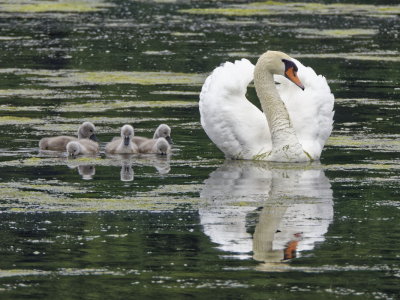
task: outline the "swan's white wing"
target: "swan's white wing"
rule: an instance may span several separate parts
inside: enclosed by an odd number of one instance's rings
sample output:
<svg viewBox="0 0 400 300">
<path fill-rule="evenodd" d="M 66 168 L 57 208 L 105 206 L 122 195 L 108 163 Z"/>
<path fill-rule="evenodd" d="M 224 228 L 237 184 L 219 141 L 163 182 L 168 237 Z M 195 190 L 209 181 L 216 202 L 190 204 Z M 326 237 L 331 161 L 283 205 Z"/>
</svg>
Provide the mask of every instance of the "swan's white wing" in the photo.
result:
<svg viewBox="0 0 400 300">
<path fill-rule="evenodd" d="M 333 111 L 334 99 L 326 80 L 322 75 L 317 75 L 312 68 L 303 66 L 298 60 L 293 59 L 298 68 L 298 76 L 305 87 L 304 91 L 282 76 L 274 76 L 275 81 L 281 83 L 277 85 L 278 91 L 288 110 L 291 120 L 297 136 L 304 150 L 314 159 L 319 159 L 322 149 L 332 130 L 334 112 Z"/>
<path fill-rule="evenodd" d="M 258 108 L 248 101 L 245 95 L 248 85 L 253 79 L 254 65 L 250 63 L 247 59 L 243 59 L 234 63 L 227 62 L 214 70 L 212 74 L 207 78 L 202 88 L 199 106 L 202 126 L 209 137 L 228 158 L 247 159 L 252 159 L 254 155 L 266 152 L 271 149 L 271 141 L 269 129 L 265 116 Z"/>
</svg>

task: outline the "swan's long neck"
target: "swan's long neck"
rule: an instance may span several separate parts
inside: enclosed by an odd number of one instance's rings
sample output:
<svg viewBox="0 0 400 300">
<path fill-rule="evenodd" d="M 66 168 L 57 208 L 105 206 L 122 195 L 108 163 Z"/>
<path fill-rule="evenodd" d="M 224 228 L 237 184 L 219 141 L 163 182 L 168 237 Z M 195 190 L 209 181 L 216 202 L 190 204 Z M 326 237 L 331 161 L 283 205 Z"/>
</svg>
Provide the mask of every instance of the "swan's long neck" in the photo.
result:
<svg viewBox="0 0 400 300">
<path fill-rule="evenodd" d="M 268 62 L 257 63 L 254 73 L 254 82 L 257 94 L 261 104 L 264 113 L 267 119 L 271 133 L 272 141 L 272 155 L 279 153 L 284 153 L 288 160 L 307 160 L 304 152 L 299 142 L 294 129 L 291 123 L 289 115 L 287 110 L 277 91 L 273 77 L 273 74 L 261 65 L 267 63 Z"/>
</svg>

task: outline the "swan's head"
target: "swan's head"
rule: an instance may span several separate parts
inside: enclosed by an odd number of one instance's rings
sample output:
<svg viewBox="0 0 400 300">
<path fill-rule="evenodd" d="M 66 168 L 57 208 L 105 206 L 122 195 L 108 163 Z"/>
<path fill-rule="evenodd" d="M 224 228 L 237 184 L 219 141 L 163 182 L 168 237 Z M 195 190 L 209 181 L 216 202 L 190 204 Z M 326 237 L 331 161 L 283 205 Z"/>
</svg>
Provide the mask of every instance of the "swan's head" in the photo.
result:
<svg viewBox="0 0 400 300">
<path fill-rule="evenodd" d="M 75 141 L 71 141 L 66 145 L 66 149 L 69 156 L 75 157 L 81 153 L 81 147 L 79 143 L 80 142 Z"/>
<path fill-rule="evenodd" d="M 170 146 L 168 142 L 165 138 L 158 138 L 156 143 L 155 145 L 157 154 L 166 155 L 170 150 Z"/>
<path fill-rule="evenodd" d="M 124 141 L 124 145 L 128 146 L 134 135 L 134 130 L 132 126 L 130 125 L 124 125 L 121 129 L 121 136 Z"/>
<path fill-rule="evenodd" d="M 303 90 L 304 90 L 304 86 L 301 82 L 297 75 L 298 68 L 290 56 L 282 52 L 276 51 L 268 51 L 262 55 L 259 59 L 256 65 L 256 68 L 263 68 L 272 74 L 279 75 L 283 76 L 287 78 Z"/>
<path fill-rule="evenodd" d="M 173 144 L 171 137 L 171 129 L 168 125 L 164 124 L 160 124 L 162 125 L 159 125 L 154 134 L 153 139 L 156 139 L 162 137 L 166 139 L 169 144 Z"/>
<path fill-rule="evenodd" d="M 87 138 L 93 140 L 97 142 L 98 140 L 95 134 L 95 127 L 93 123 L 89 122 L 85 122 L 79 127 L 78 132 L 78 138 L 81 139 Z"/>
</svg>

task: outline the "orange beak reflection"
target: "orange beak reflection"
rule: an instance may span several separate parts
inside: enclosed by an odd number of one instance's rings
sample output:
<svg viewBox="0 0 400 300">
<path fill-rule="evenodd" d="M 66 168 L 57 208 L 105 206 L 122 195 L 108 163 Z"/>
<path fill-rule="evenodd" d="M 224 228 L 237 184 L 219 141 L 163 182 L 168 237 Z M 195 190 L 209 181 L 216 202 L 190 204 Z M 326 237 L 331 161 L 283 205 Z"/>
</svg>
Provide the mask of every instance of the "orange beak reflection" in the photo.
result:
<svg viewBox="0 0 400 300">
<path fill-rule="evenodd" d="M 305 89 L 304 85 L 302 84 L 300 80 L 297 76 L 297 73 L 292 66 L 285 71 L 285 77 L 292 81 L 295 84 L 303 90 Z"/>
</svg>

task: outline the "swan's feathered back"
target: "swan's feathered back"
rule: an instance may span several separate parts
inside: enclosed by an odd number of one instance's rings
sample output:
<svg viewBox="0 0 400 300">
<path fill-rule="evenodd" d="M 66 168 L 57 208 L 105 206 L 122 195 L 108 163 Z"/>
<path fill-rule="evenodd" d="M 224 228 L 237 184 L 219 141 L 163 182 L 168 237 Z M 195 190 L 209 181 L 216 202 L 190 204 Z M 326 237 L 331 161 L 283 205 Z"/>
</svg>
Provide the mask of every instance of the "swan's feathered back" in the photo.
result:
<svg viewBox="0 0 400 300">
<path fill-rule="evenodd" d="M 201 123 L 205 131 L 210 138 L 217 146 L 228 158 L 247 159 L 251 159 L 256 155 L 266 151 L 271 148 L 269 132 L 266 119 L 262 112 L 255 106 L 247 100 L 246 96 L 247 86 L 253 79 L 254 66 L 247 59 L 243 59 L 234 63 L 227 62 L 214 70 L 213 72 L 206 80 L 201 91 L 199 107 L 201 116 Z"/>
<path fill-rule="evenodd" d="M 279 93 L 288 110 L 290 117 L 292 123 L 299 141 L 307 153 L 315 160 L 320 158 L 320 155 L 326 141 L 331 134 L 333 123 L 333 114 L 334 97 L 331 92 L 326 80 L 322 75 L 317 75 L 312 68 L 306 67 L 296 60 L 292 59 L 298 68 L 298 76 L 305 87 L 304 92 L 287 79 L 282 76 L 274 76 L 275 81 L 279 83 L 277 87 Z"/>
</svg>

